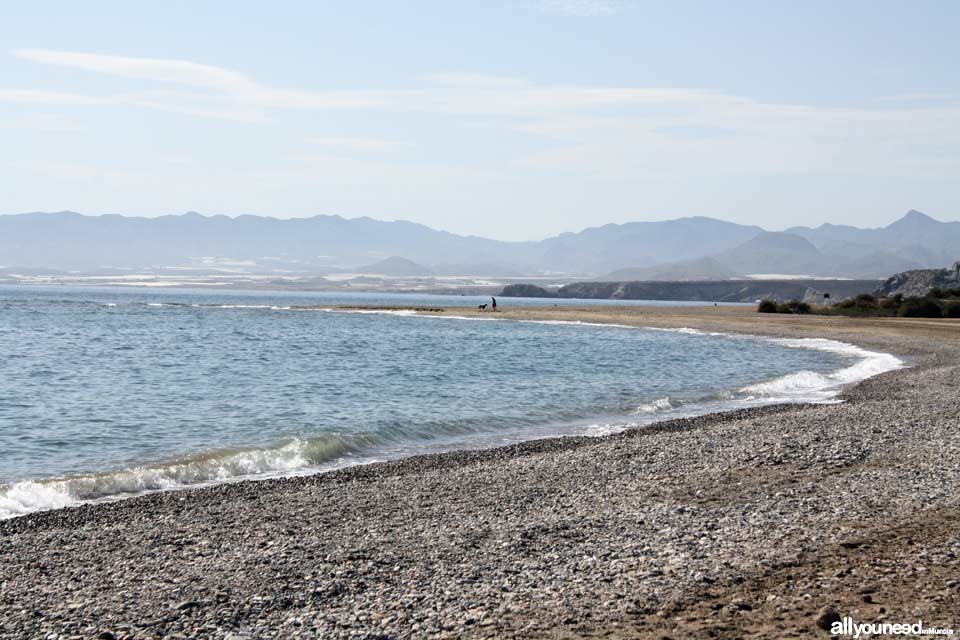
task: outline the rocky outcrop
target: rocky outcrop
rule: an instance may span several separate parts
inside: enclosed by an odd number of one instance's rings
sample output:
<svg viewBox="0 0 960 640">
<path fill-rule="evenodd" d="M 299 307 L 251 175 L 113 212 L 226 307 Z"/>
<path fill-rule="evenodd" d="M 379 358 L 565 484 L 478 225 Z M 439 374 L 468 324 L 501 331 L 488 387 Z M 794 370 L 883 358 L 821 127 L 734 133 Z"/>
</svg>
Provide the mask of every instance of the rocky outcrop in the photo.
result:
<svg viewBox="0 0 960 640">
<path fill-rule="evenodd" d="M 538 298 L 557 298 L 557 293 L 535 285 L 529 284 L 512 284 L 504 287 L 499 295 L 502 297 L 515 297 Z"/>
<path fill-rule="evenodd" d="M 817 302 L 823 302 L 823 293 L 830 293 L 830 301 L 837 301 L 875 290 L 882 281 L 876 280 L 729 280 L 725 281 L 635 282 L 587 282 L 573 283 L 560 288 L 556 294 L 562 298 L 647 300 L 668 301 L 741 302 L 752 303 L 762 299 L 770 299 L 782 302 L 804 299 L 810 289 L 821 298 Z"/>
<path fill-rule="evenodd" d="M 888 296 L 900 294 L 906 297 L 921 297 L 926 295 L 934 288 L 955 288 L 960 287 L 958 276 L 960 270 L 954 269 L 928 269 L 905 271 L 888 278 L 876 292 L 879 296 Z"/>
</svg>

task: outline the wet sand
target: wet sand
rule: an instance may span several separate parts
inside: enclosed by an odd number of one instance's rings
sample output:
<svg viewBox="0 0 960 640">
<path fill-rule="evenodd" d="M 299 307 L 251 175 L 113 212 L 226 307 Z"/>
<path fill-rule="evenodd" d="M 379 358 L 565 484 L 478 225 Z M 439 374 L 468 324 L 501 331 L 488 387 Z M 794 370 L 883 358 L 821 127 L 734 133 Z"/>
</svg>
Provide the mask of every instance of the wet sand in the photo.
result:
<svg viewBox="0 0 960 640">
<path fill-rule="evenodd" d="M 960 321 L 760 315 L 745 307 L 675 307 L 600 307 L 503 310 L 483 317 L 566 320 L 736 332 L 787 337 L 826 337 L 910 357 L 912 368 L 880 375 L 845 391 L 843 404 L 773 406 L 678 420 L 601 438 L 558 438 L 493 449 L 425 456 L 305 477 L 242 483 L 149 495 L 125 501 L 58 510 L 0 522 L 0 637 L 197 637 L 232 638 L 579 637 L 829 637 L 814 622 L 825 605 L 860 622 L 914 622 L 960 628 Z M 445 315 L 480 314 L 476 309 L 446 309 Z"/>
</svg>

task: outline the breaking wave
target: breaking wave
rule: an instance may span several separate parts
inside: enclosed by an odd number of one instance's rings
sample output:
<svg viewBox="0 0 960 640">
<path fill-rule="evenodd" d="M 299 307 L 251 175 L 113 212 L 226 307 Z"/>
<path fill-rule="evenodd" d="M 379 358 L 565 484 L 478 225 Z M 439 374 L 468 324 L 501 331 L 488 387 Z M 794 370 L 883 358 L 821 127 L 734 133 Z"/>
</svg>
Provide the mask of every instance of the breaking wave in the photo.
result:
<svg viewBox="0 0 960 640">
<path fill-rule="evenodd" d="M 866 350 L 851 344 L 825 339 L 807 338 L 809 339 L 768 339 L 772 342 L 786 347 L 819 350 L 857 358 L 854 364 L 830 373 L 823 374 L 804 370 L 746 386 L 738 390 L 740 393 L 775 401 L 832 401 L 842 387 L 890 371 L 902 368 L 906 365 L 902 360 L 890 354 Z"/>
<path fill-rule="evenodd" d="M 330 469 L 355 463 L 349 457 L 376 444 L 374 436 L 352 436 L 328 435 L 309 439 L 292 439 L 278 446 L 262 449 L 237 449 L 216 451 L 172 460 L 160 464 L 95 474 L 35 481 L 23 481 L 0 487 L 0 519 L 107 498 L 127 497 L 147 492 L 205 485 L 239 479 L 263 478 L 290 474 L 303 469 Z"/>
<path fill-rule="evenodd" d="M 642 414 L 650 414 L 674 408 L 669 397 L 663 397 L 652 401 L 652 402 L 641 404 L 636 408 L 635 413 Z"/>
</svg>

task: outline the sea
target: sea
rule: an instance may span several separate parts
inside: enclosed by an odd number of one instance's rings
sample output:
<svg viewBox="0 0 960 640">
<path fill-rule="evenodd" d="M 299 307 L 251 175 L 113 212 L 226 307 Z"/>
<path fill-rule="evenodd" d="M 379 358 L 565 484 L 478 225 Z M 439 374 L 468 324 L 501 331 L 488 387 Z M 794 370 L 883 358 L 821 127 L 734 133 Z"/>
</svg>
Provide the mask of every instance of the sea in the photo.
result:
<svg viewBox="0 0 960 640">
<path fill-rule="evenodd" d="M 703 332 L 681 327 L 669 330 L 551 321 L 515 321 L 472 310 L 490 298 L 409 294 L 365 294 L 2 285 L 0 289 L 0 519 L 93 501 L 114 500 L 150 492 L 261 478 L 312 473 L 427 453 L 498 446 L 544 437 L 604 435 L 666 419 L 780 402 L 835 402 L 842 386 L 905 365 L 896 357 L 829 340 L 764 338 Z M 408 311 L 306 310 L 297 307 L 331 305 L 472 308 L 467 312 L 425 318 Z M 499 307 L 594 304 L 598 301 L 499 298 Z M 639 301 L 608 301 L 612 304 L 692 304 Z"/>
</svg>

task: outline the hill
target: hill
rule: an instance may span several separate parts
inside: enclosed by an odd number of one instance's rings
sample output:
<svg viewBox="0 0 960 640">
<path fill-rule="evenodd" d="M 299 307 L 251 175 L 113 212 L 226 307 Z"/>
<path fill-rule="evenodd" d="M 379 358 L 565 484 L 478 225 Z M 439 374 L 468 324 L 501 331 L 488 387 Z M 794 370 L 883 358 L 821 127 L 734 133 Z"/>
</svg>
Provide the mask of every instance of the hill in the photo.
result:
<svg viewBox="0 0 960 640">
<path fill-rule="evenodd" d="M 361 267 L 357 269 L 358 273 L 367 274 L 402 277 L 419 276 L 429 276 L 434 274 L 433 269 L 419 264 L 407 259 L 397 256 L 393 256 L 372 264 Z"/>
<path fill-rule="evenodd" d="M 617 270 L 607 276 L 604 280 L 686 280 L 739 278 L 756 274 L 855 278 L 864 279 L 880 278 L 892 273 L 950 264 L 960 256 L 960 222 L 942 222 L 912 209 L 900 219 L 883 228 L 863 229 L 849 226 L 825 224 L 815 228 L 795 227 L 782 232 L 761 232 L 732 248 L 695 260 Z"/>
<path fill-rule="evenodd" d="M 22 272 L 56 270 L 87 273 L 148 272 L 168 267 L 193 272 L 315 274 L 357 271 L 398 276 L 437 275 L 516 277 L 527 275 L 605 276 L 603 280 L 717 280 L 756 274 L 776 274 L 882 278 L 890 273 L 950 264 L 960 256 L 960 222 L 941 222 L 913 210 L 899 220 L 878 230 L 832 225 L 775 232 L 705 217 L 605 225 L 550 237 L 541 241 L 509 242 L 450 233 L 414 223 L 323 215 L 293 219 L 252 216 L 206 216 L 193 212 L 149 218 L 114 215 L 87 216 L 72 212 L 0 215 L 0 265 Z"/>
</svg>

